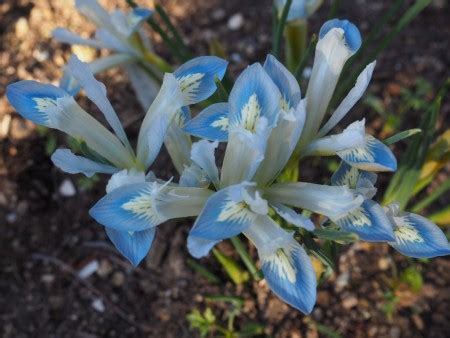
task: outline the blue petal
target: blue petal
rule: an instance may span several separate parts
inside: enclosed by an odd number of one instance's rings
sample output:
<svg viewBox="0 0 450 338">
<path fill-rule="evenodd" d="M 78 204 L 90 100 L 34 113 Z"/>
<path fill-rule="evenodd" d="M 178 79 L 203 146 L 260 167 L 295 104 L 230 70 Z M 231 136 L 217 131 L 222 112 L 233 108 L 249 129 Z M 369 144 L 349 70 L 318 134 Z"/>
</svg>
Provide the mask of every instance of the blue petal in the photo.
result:
<svg viewBox="0 0 450 338">
<path fill-rule="evenodd" d="M 278 118 L 280 95 L 279 90 L 269 76 L 264 70 L 261 65 L 257 63 L 246 68 L 239 76 L 234 85 L 229 97 L 229 120 L 230 126 L 240 126 L 254 133 L 256 128 L 261 117 L 265 117 L 270 128 L 275 126 Z"/>
<path fill-rule="evenodd" d="M 114 245 L 120 253 L 124 256 L 136 267 L 148 253 L 150 249 L 155 236 L 156 229 L 152 228 L 147 230 L 134 232 L 122 231 L 118 231 L 114 229 L 110 228 L 105 228 L 108 236 Z"/>
<path fill-rule="evenodd" d="M 214 193 L 207 201 L 202 211 L 196 220 L 188 236 L 198 237 L 198 238 L 218 241 L 235 236 L 239 234 L 251 225 L 258 214 L 252 212 L 244 201 L 242 195 L 242 191 L 246 187 L 242 185 L 233 185 Z"/>
<path fill-rule="evenodd" d="M 288 71 L 284 65 L 280 62 L 272 55 L 268 55 L 265 61 L 264 65 L 264 69 L 270 77 L 281 92 L 282 108 L 287 112 L 289 112 L 290 108 L 296 107 L 301 98 L 301 93 L 299 85 L 297 81 L 293 75 Z"/>
<path fill-rule="evenodd" d="M 212 248 L 220 241 L 201 238 L 190 235 L 187 240 L 187 244 L 188 250 L 191 255 L 196 258 L 199 258 L 207 256 Z"/>
<path fill-rule="evenodd" d="M 317 284 L 315 274 L 310 259 L 304 250 L 299 244 L 294 242 L 290 247 L 286 247 L 267 257 L 263 257 L 261 269 L 268 284 L 272 291 L 285 302 L 308 315 L 312 310 L 316 301 L 316 290 Z"/>
<path fill-rule="evenodd" d="M 342 161 L 339 167 L 334 173 L 331 178 L 332 185 L 338 186 L 342 186 L 346 185 L 350 188 L 354 189 L 357 188 L 358 182 L 362 180 L 367 180 L 373 184 L 375 184 L 378 176 L 374 173 L 368 171 L 360 170 L 347 164 L 346 162 Z"/>
<path fill-rule="evenodd" d="M 227 141 L 228 137 L 228 103 L 216 103 L 207 107 L 191 120 L 187 122 L 183 129 L 187 133 L 197 137 L 210 140 Z"/>
<path fill-rule="evenodd" d="M 337 152 L 337 155 L 343 160 L 352 166 L 356 167 L 356 168 L 368 171 L 395 171 L 397 168 L 397 161 L 391 150 L 382 142 L 369 135 L 366 135 L 365 142 L 365 146 L 361 148 L 351 148 Z"/>
<path fill-rule="evenodd" d="M 288 207 L 283 204 L 274 202 L 271 205 L 279 216 L 281 216 L 284 220 L 293 225 L 307 229 L 309 231 L 313 231 L 315 228 L 314 223 L 308 218 L 307 218 Z"/>
<path fill-rule="evenodd" d="M 360 47 L 362 42 L 360 33 L 357 27 L 352 23 L 347 20 L 332 19 L 324 23 L 321 28 L 319 34 L 321 40 L 331 29 L 336 28 L 341 28 L 344 32 L 346 42 L 352 52 L 356 52 Z"/>
<path fill-rule="evenodd" d="M 378 242 L 389 241 L 393 241 L 395 237 L 389 220 L 382 208 L 379 204 L 367 199 L 363 202 L 361 206 L 352 211 L 347 216 L 333 221 L 344 230 L 355 233 L 359 236 L 361 240 Z"/>
<path fill-rule="evenodd" d="M 167 220 L 159 215 L 154 205 L 154 196 L 159 188 L 157 183 L 139 183 L 125 185 L 113 190 L 97 202 L 89 211 L 90 215 L 99 223 L 107 227 L 122 231 L 142 231 L 158 225 Z"/>
<path fill-rule="evenodd" d="M 127 19 L 129 26 L 130 31 L 133 32 L 137 30 L 143 22 L 149 18 L 153 15 L 153 11 L 149 9 L 141 7 L 136 7 L 127 15 Z"/>
<path fill-rule="evenodd" d="M 6 95 L 10 103 L 16 110 L 19 114 L 37 124 L 52 128 L 51 122 L 49 118 L 49 111 L 56 108 L 56 99 L 69 96 L 64 90 L 55 86 L 48 84 L 43 84 L 36 81 L 28 80 L 24 80 L 8 85 L 6 91 Z"/>
<path fill-rule="evenodd" d="M 225 73 L 228 62 L 215 56 L 203 56 L 192 59 L 181 66 L 174 72 L 174 75 L 180 84 L 180 86 L 185 98 L 185 104 L 188 105 L 197 103 L 206 99 L 212 95 L 216 91 L 217 87 L 215 83 L 215 77 L 221 80 Z"/>
<path fill-rule="evenodd" d="M 87 158 L 73 154 L 70 149 L 58 149 L 52 154 L 51 159 L 55 166 L 67 173 L 74 174 L 82 173 L 88 177 L 92 177 L 96 173 L 114 174 L 120 170 L 115 167 L 108 165 L 96 162 Z"/>
<path fill-rule="evenodd" d="M 69 95 L 74 96 L 78 94 L 81 89 L 81 87 L 77 80 L 68 72 L 64 71 L 63 77 L 61 79 L 59 85 L 59 87 L 66 91 Z"/>
<path fill-rule="evenodd" d="M 398 217 L 393 217 L 395 241 L 389 243 L 392 247 L 404 255 L 416 258 L 430 258 L 439 256 L 450 255 L 450 245 L 445 235 L 439 227 L 420 215 L 410 213 L 406 213 Z"/>
</svg>

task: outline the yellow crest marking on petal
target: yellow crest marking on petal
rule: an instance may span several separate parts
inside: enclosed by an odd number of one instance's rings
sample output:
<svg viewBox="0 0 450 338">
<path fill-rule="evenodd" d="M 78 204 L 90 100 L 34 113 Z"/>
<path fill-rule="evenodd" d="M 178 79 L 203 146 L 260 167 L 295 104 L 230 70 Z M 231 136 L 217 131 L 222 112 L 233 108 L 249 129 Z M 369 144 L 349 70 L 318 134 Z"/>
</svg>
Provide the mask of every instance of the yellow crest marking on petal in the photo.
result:
<svg viewBox="0 0 450 338">
<path fill-rule="evenodd" d="M 43 112 L 46 113 L 48 109 L 53 107 L 57 107 L 57 103 L 55 99 L 54 99 L 42 97 L 40 98 L 33 98 L 33 101 L 37 102 L 35 107 L 39 112 Z"/>
<path fill-rule="evenodd" d="M 424 242 L 424 239 L 420 235 L 418 230 L 411 224 L 404 219 L 405 218 L 395 217 L 395 222 L 396 220 L 397 228 L 393 230 L 396 240 L 399 244 L 406 244 L 407 242 L 420 243 Z"/>
<path fill-rule="evenodd" d="M 180 85 L 180 88 L 185 97 L 188 101 L 193 100 L 193 99 L 197 93 L 201 83 L 201 81 L 205 75 L 204 73 L 191 73 L 193 74 L 188 74 L 178 78 L 177 79 Z"/>
<path fill-rule="evenodd" d="M 226 117 L 221 117 L 221 118 L 211 123 L 210 126 L 215 128 L 219 128 L 220 130 L 227 131 L 228 129 L 229 123 L 229 119 Z"/>
<path fill-rule="evenodd" d="M 229 221 L 244 222 L 252 219 L 256 216 L 249 210 L 248 205 L 244 201 L 238 202 L 232 200 L 228 200 L 223 207 L 223 208 L 218 217 L 218 221 L 224 222 L 225 221 Z"/>
<path fill-rule="evenodd" d="M 153 223 L 157 223 L 162 221 L 157 212 L 152 202 L 152 194 L 154 193 L 153 188 L 149 187 L 138 195 L 129 201 L 125 203 L 121 206 L 123 210 L 129 211 L 136 215 L 140 219 L 146 219 Z"/>
<path fill-rule="evenodd" d="M 256 94 L 254 94 L 249 97 L 248 101 L 241 110 L 241 114 L 240 121 L 242 126 L 246 129 L 252 132 L 256 132 L 256 126 L 260 116 L 262 110 L 260 105 Z"/>
<path fill-rule="evenodd" d="M 359 207 L 353 211 L 345 217 L 345 219 L 349 224 L 350 225 L 356 227 L 368 226 L 372 226 L 372 223 L 364 211 L 364 209 L 360 207 Z"/>
<path fill-rule="evenodd" d="M 292 248 L 278 248 L 276 252 L 266 258 L 267 263 L 270 264 L 270 269 L 274 270 L 278 276 L 287 279 L 290 283 L 294 284 L 297 278 L 296 276 L 297 272 L 295 267 L 292 263 Z"/>
</svg>

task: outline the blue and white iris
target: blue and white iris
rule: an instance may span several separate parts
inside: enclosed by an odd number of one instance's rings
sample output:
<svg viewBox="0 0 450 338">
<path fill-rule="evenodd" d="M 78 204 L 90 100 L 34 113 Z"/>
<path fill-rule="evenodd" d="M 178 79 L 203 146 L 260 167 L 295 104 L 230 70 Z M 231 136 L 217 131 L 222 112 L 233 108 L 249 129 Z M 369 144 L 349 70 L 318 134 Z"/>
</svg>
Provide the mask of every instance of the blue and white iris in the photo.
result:
<svg viewBox="0 0 450 338">
<path fill-rule="evenodd" d="M 333 219 L 341 217 L 361 205 L 363 198 L 346 187 L 336 187 L 299 182 L 272 184 L 288 161 L 301 135 L 305 119 L 305 107 L 298 84 L 292 74 L 272 56 L 268 56 L 263 66 L 256 64 L 250 66 L 237 78 L 227 103 L 220 103 L 206 109 L 188 123 L 184 129 L 190 133 L 217 141 L 211 142 L 204 140 L 195 143 L 193 149 L 201 148 L 191 154 L 193 164 L 182 174 L 182 180 L 192 183 L 198 177 L 197 186 L 205 185 L 205 181 L 213 183 L 217 190 L 207 201 L 190 232 L 188 239 L 188 249 L 194 257 L 204 257 L 217 242 L 243 233 L 257 248 L 265 278 L 269 286 L 280 298 L 305 313 L 310 313 L 315 302 L 316 286 L 315 274 L 308 256 L 303 248 L 293 237 L 293 233 L 285 230 L 269 216 L 269 209 L 273 210 L 281 217 L 293 224 L 311 231 L 315 228 L 312 222 L 295 211 L 292 206 L 328 216 Z M 214 151 L 218 144 L 217 140 L 228 141 L 220 175 L 215 163 Z"/>
<path fill-rule="evenodd" d="M 81 173 L 89 177 L 97 173 L 113 174 L 107 188 L 107 192 L 115 195 L 128 185 L 147 188 L 142 193 L 143 199 L 135 198 L 140 207 L 122 210 L 132 213 L 138 210 L 146 212 L 144 220 L 150 220 L 161 212 L 149 227 L 122 228 L 115 226 L 114 217 L 110 218 L 110 224 L 101 212 L 100 203 L 93 210 L 92 215 L 106 226 L 108 235 L 119 250 L 134 264 L 138 264 L 147 253 L 154 236 L 154 226 L 170 218 L 163 210 L 166 204 L 173 204 L 171 197 L 180 202 L 193 203 L 193 199 L 186 201 L 182 198 L 191 189 L 201 197 L 205 189 L 189 188 L 174 189 L 172 185 L 159 182 L 151 175 L 144 176 L 157 156 L 166 137 L 167 132 L 172 122 L 183 109 L 188 109 L 189 105 L 206 99 L 216 90 L 215 77 L 222 79 L 228 63 L 216 57 L 202 57 L 189 61 L 172 74 L 166 72 L 160 91 L 148 109 L 140 129 L 136 152 L 132 149 L 118 116 L 107 98 L 105 86 L 95 78 L 88 64 L 82 62 L 74 55 L 67 64 L 66 71 L 84 90 L 87 96 L 101 111 L 113 132 L 109 130 L 80 107 L 69 93 L 58 87 L 33 81 L 20 81 L 7 86 L 7 97 L 12 106 L 24 117 L 40 125 L 59 130 L 86 144 L 88 152 L 82 156 L 74 154 L 70 149 L 58 149 L 52 156 L 53 163 L 62 170 L 74 174 Z M 150 199 L 157 198 L 166 199 L 167 203 L 158 203 L 158 213 L 154 213 L 144 205 L 150 200 L 143 197 L 147 192 L 151 195 Z M 196 209 L 190 206 L 186 209 L 189 213 Z M 109 197 L 101 201 L 107 201 Z"/>
</svg>

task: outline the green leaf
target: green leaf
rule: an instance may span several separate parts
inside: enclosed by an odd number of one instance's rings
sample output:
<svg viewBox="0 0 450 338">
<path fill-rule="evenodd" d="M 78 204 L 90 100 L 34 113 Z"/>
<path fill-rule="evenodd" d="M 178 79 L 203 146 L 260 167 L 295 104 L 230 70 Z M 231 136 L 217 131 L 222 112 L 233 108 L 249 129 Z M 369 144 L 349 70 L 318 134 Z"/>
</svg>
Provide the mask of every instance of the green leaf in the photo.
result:
<svg viewBox="0 0 450 338">
<path fill-rule="evenodd" d="M 239 337 L 250 337 L 264 334 L 264 325 L 255 322 L 251 322 L 244 325 L 243 326 L 239 332 Z"/>
<path fill-rule="evenodd" d="M 194 260 L 190 259 L 187 259 L 187 265 L 196 272 L 198 273 L 206 279 L 211 283 L 215 284 L 219 284 L 221 282 L 220 278 L 211 272 L 206 268 Z"/>
<path fill-rule="evenodd" d="M 243 244 L 239 237 L 240 236 L 236 236 L 230 239 L 233 245 L 240 257 L 242 261 L 251 275 L 254 280 L 258 281 L 262 279 L 263 278 L 262 273 L 262 272 L 258 270 L 255 263 L 250 255 L 249 255 L 247 247 Z"/>
<path fill-rule="evenodd" d="M 419 213 L 424 209 L 426 208 L 445 193 L 450 190 L 450 178 L 448 178 L 444 183 L 438 186 L 438 188 L 433 191 L 430 195 L 426 197 L 415 205 L 411 210 L 411 211 L 415 213 Z"/>
<path fill-rule="evenodd" d="M 401 273 L 400 280 L 408 284 L 413 291 L 417 293 L 418 292 L 422 289 L 423 285 L 423 278 L 421 273 L 417 269 L 415 266 L 411 266 L 407 268 Z"/>
<path fill-rule="evenodd" d="M 280 55 L 281 39 L 286 23 L 286 20 L 293 0 L 287 0 L 282 12 L 281 16 L 277 23 L 276 31 L 274 32 L 273 55 L 278 59 Z"/>
<path fill-rule="evenodd" d="M 230 303 L 234 305 L 235 307 L 240 309 L 243 305 L 244 304 L 244 300 L 242 298 L 234 296 L 220 295 L 211 295 L 204 298 L 207 298 L 205 299 L 214 302 L 221 302 Z"/>
<path fill-rule="evenodd" d="M 325 336 L 332 338 L 342 338 L 342 336 L 340 335 L 335 331 L 331 328 L 325 325 L 317 323 L 315 323 L 317 330 L 317 331 Z"/>
<path fill-rule="evenodd" d="M 229 276 L 236 285 L 241 284 L 249 280 L 249 273 L 241 268 L 238 263 L 231 258 L 227 256 L 220 251 L 214 247 L 213 253 L 216 258 L 223 267 Z"/>
<path fill-rule="evenodd" d="M 316 47 L 318 40 L 317 34 L 313 34 L 311 38 L 308 46 L 303 54 L 302 58 L 299 63 L 294 73 L 294 77 L 295 76 L 297 80 L 300 80 L 303 74 L 303 72 L 307 64 L 307 63 Z"/>
<path fill-rule="evenodd" d="M 356 241 L 360 238 L 355 233 L 339 230 L 324 228 L 320 228 L 322 229 L 314 229 L 313 234 L 317 237 L 321 239 L 330 240 L 334 241 L 347 243 L 355 241 Z"/>
<path fill-rule="evenodd" d="M 443 209 L 433 214 L 428 217 L 429 219 L 430 220 L 436 224 L 441 225 L 446 225 L 450 224 L 450 206 L 448 206 Z"/>
<path fill-rule="evenodd" d="M 410 137 L 416 134 L 421 132 L 421 129 L 417 128 L 413 129 L 411 129 L 400 132 L 388 138 L 383 141 L 386 145 L 391 145 L 396 143 L 400 141 Z"/>
<path fill-rule="evenodd" d="M 207 307 L 202 316 L 201 312 L 196 309 L 192 310 L 186 317 L 190 325 L 191 329 L 197 329 L 202 337 L 206 337 L 210 332 L 214 331 L 216 319 L 211 309 Z"/>
</svg>

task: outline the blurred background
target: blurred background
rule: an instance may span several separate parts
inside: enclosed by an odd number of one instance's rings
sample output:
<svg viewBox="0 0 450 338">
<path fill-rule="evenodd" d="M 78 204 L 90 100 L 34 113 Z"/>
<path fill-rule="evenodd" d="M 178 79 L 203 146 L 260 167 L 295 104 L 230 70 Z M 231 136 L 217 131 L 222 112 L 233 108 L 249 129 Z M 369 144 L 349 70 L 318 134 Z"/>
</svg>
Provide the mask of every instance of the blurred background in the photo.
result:
<svg viewBox="0 0 450 338">
<path fill-rule="evenodd" d="M 418 261 L 401 256 L 385 245 L 359 242 L 346 247 L 331 278 L 319 287 L 316 308 L 310 316 L 304 316 L 276 298 L 263 282 L 233 283 L 212 257 L 204 259 L 200 262 L 223 281 L 217 285 L 189 267 L 185 239 L 190 224 L 171 222 L 160 227 L 150 255 L 136 270 L 116 252 L 105 236 L 103 229 L 89 217 L 88 210 L 104 192 L 104 178 L 89 179 L 64 174 L 53 166 L 49 158 L 56 146 L 65 142 L 60 134 L 41 129 L 19 117 L 4 97 L 6 85 L 17 80 L 30 79 L 57 84 L 64 64 L 72 52 L 76 52 L 85 62 L 99 56 L 93 49 L 61 45 L 49 38 L 52 29 L 61 26 L 89 37 L 95 28 L 76 11 L 71 0 L 0 0 L 0 327 L 0 336 L 8 337 L 197 337 L 199 332 L 191 329 L 187 316 L 195 310 L 210 311 L 217 323 L 226 323 L 234 305 L 205 297 L 209 295 L 237 296 L 242 299 L 235 322 L 237 328 L 254 326 L 259 336 L 307 338 L 322 337 L 450 337 L 450 262 L 447 257 Z M 364 117 L 371 133 L 382 139 L 396 131 L 417 127 L 438 89 L 449 75 L 450 10 L 447 1 L 433 1 L 393 42 L 380 56 L 367 95 L 348 116 L 348 121 Z M 250 63 L 263 61 L 271 46 L 272 1 L 268 0 L 164 0 L 162 4 L 196 55 L 207 55 L 212 48 L 220 48 L 230 62 L 232 77 Z M 133 137 L 137 134 L 137 121 L 143 114 L 124 73 L 119 70 L 110 70 L 97 77 L 107 85 L 109 98 Z M 364 36 L 391 5 L 391 1 L 341 1 L 337 16 L 355 22 Z M 301 170 L 306 181 L 326 181 L 335 162 L 327 162 L 317 171 L 315 162 Z M 330 1 L 324 1 L 324 5 L 309 20 L 309 34 L 316 33 L 330 13 Z M 164 151 L 154 169 L 158 175 L 168 179 L 174 170 Z M 438 135 L 449 128 L 450 101 L 445 98 L 438 121 Z M 147 29 L 157 53 L 173 61 L 158 35 Z M 446 193 L 423 211 L 428 215 L 449 205 L 450 197 Z M 422 194 L 427 194 L 448 179 L 448 163 Z M 108 9 L 127 8 L 125 0 L 99 0 Z M 384 173 L 380 178 L 380 197 L 390 175 Z M 393 149 L 398 156 L 405 150 L 405 143 L 398 143 Z M 96 115 L 96 109 L 83 98 L 79 102 Z M 220 248 L 222 252 L 235 255 L 226 242 Z M 140 6 L 151 5 L 151 1 L 139 1 Z M 402 7 L 407 8 L 412 1 L 405 1 Z"/>
</svg>

